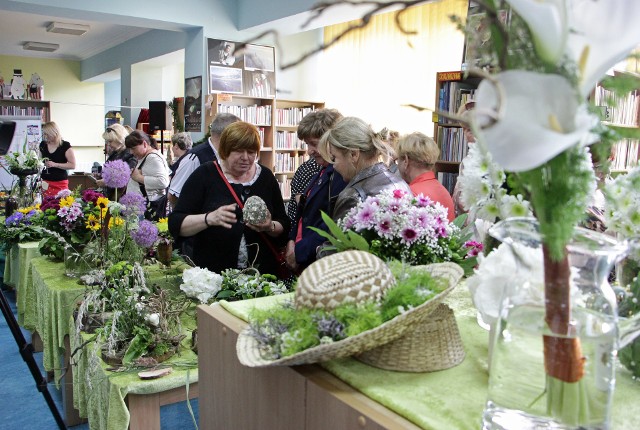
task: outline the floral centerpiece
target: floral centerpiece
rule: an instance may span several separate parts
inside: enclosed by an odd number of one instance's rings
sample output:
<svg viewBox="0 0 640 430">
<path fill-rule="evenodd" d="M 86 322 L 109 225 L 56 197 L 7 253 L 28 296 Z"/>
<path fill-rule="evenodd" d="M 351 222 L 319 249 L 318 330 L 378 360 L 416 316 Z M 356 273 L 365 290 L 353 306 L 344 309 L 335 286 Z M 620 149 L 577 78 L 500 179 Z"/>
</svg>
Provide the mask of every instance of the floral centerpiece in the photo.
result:
<svg viewBox="0 0 640 430">
<path fill-rule="evenodd" d="M 179 287 L 188 297 L 197 298 L 201 303 L 205 304 L 215 300 L 223 300 L 232 301 L 283 294 L 290 292 L 287 285 L 271 274 L 261 274 L 253 269 L 228 269 L 219 274 L 200 267 L 194 267 L 183 271 L 183 282 Z"/>
<path fill-rule="evenodd" d="M 491 427 L 494 419 L 507 414 L 515 420 L 564 428 L 607 427 L 611 391 L 592 388 L 598 381 L 593 369 L 586 373 L 586 368 L 604 356 L 589 356 L 590 347 L 582 345 L 588 338 L 575 332 L 576 324 L 580 325 L 577 305 L 584 302 L 571 300 L 572 283 L 568 246 L 576 227 L 583 218 L 595 188 L 595 178 L 588 146 L 598 140 L 606 141 L 612 134 L 588 108 L 586 97 L 606 71 L 629 53 L 640 41 L 640 29 L 633 21 L 640 13 L 640 5 L 636 2 L 589 0 L 506 0 L 513 9 L 509 25 L 498 20 L 498 9 L 504 3 L 491 0 L 478 3 L 485 10 L 492 37 L 480 53 L 480 63 L 491 67 L 493 74 L 482 73 L 485 78 L 478 88 L 471 123 L 479 148 L 489 152 L 493 160 L 504 170 L 512 173 L 513 186 L 529 201 L 538 222 L 543 254 L 544 296 L 543 320 L 536 323 L 545 328 L 542 338 L 546 387 L 541 390 L 538 397 L 517 403 L 513 396 L 499 396 L 501 369 L 492 361 L 489 400 L 484 414 L 485 426 Z M 544 397 L 547 406 L 544 413 L 539 412 L 538 406 Z M 616 354 L 611 343 L 608 359 L 612 362 Z M 595 399 L 604 392 L 605 399 Z"/>
<path fill-rule="evenodd" d="M 400 260 L 412 265 L 420 265 L 448 261 L 457 263 L 470 273 L 475 264 L 474 256 L 481 248 L 481 244 L 467 240 L 471 235 L 461 229 L 465 217 L 460 217 L 452 223 L 448 222 L 446 209 L 441 205 L 422 195 L 415 197 L 405 191 L 397 189 L 383 191 L 376 196 L 368 197 L 349 211 L 337 226 L 326 214 L 322 217 L 329 228 L 330 233 L 310 226 L 316 232 L 330 241 L 338 250 L 353 249 L 365 250 L 385 260 Z"/>
<path fill-rule="evenodd" d="M 0 224 L 0 246 L 6 253 L 12 246 L 21 242 L 38 241 L 43 238 L 44 232 L 34 222 L 42 215 L 38 205 L 25 208 L 21 208 L 5 219 L 4 223 Z"/>
</svg>

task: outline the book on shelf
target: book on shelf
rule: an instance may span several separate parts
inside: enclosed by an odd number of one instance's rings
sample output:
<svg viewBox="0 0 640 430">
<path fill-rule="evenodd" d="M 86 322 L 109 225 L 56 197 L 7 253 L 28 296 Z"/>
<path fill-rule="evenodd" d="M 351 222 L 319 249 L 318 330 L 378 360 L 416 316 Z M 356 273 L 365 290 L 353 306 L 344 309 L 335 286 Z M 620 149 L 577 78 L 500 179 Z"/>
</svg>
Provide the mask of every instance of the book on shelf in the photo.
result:
<svg viewBox="0 0 640 430">
<path fill-rule="evenodd" d="M 306 144 L 302 140 L 298 139 L 296 131 L 277 131 L 276 133 L 275 148 L 278 149 L 299 150 L 306 149 Z"/>
<path fill-rule="evenodd" d="M 440 148 L 440 161 L 449 161 L 460 162 L 467 155 L 468 147 L 463 129 L 458 127 L 453 128 L 451 127 L 439 127 L 438 130 L 437 142 Z"/>
<path fill-rule="evenodd" d="M 258 125 L 271 126 L 271 105 L 258 105 L 256 104 L 249 106 L 218 104 L 217 109 L 217 113 L 230 113 L 235 115 L 243 121 Z"/>
<path fill-rule="evenodd" d="M 305 157 L 303 155 L 299 155 L 288 153 L 276 153 L 274 163 L 274 171 L 277 173 L 290 173 L 295 172 L 300 165 L 305 161 Z"/>
<path fill-rule="evenodd" d="M 276 115 L 275 120 L 277 126 L 281 126 L 296 127 L 302 118 L 311 112 L 315 110 L 315 106 L 306 106 L 304 107 L 276 108 Z"/>
<path fill-rule="evenodd" d="M 284 178 L 280 179 L 278 179 L 278 182 L 281 193 L 284 200 L 289 200 L 291 197 L 291 179 L 285 176 Z"/>
<path fill-rule="evenodd" d="M 443 82 L 440 88 L 439 92 L 438 111 L 454 114 L 458 112 L 459 108 L 474 98 L 476 89 L 474 85 L 462 82 L 454 81 Z M 438 121 L 441 124 L 456 124 L 457 122 L 441 115 L 440 114 Z"/>
<path fill-rule="evenodd" d="M 448 190 L 449 194 L 453 194 L 458 175 L 457 173 L 447 173 L 439 172 L 437 176 L 438 181 Z"/>
<path fill-rule="evenodd" d="M 638 165 L 638 160 L 640 141 L 633 139 L 622 139 L 614 144 L 612 150 L 612 159 L 610 167 L 612 171 L 624 171 L 632 169 Z"/>
</svg>

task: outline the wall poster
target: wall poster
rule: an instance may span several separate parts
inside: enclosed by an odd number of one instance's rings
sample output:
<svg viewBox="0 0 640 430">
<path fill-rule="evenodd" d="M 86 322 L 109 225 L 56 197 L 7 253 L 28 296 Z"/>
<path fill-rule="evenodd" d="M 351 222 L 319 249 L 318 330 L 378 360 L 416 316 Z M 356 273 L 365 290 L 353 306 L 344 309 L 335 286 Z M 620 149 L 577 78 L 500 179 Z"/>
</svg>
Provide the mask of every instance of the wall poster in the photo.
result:
<svg viewBox="0 0 640 430">
<path fill-rule="evenodd" d="M 202 76 L 198 76 L 185 79 L 185 91 L 184 114 L 184 123 L 185 131 L 201 132 L 202 121 L 201 123 L 202 94 Z"/>
<path fill-rule="evenodd" d="M 237 94 L 260 98 L 275 98 L 275 47 L 250 44 L 243 45 L 240 50 L 241 43 L 226 40 L 208 39 L 209 89 L 209 93 L 222 93 Z"/>
</svg>

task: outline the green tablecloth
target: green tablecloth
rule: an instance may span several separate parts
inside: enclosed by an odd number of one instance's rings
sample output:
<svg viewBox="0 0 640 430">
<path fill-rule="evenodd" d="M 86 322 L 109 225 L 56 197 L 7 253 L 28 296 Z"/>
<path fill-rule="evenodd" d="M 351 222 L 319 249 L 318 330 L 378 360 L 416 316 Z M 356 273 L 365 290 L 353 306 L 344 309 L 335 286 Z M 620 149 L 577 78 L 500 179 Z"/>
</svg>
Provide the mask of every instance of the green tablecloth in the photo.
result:
<svg viewBox="0 0 640 430">
<path fill-rule="evenodd" d="M 196 326 L 195 303 L 180 320 L 187 337 L 183 340 L 180 352 L 164 363 L 173 367 L 173 373 L 160 379 L 144 381 L 139 379 L 137 372 L 121 373 L 107 371 L 108 366 L 100 358 L 100 350 L 96 342 L 89 342 L 72 360 L 74 364 L 73 383 L 74 405 L 82 417 L 88 417 L 90 429 L 127 430 L 130 417 L 125 398 L 128 394 L 148 394 L 161 392 L 179 387 L 185 387 L 198 381 L 197 355 L 190 350 L 191 333 Z M 67 321 L 68 332 L 71 333 L 71 346 L 73 350 L 90 339 L 90 335 L 75 332 L 75 323 L 71 316 Z M 167 285 L 171 283 L 171 279 L 165 279 L 162 271 L 151 272 L 149 281 Z"/>
<path fill-rule="evenodd" d="M 5 257 L 5 262 L 4 283 L 16 289 L 17 295 L 18 323 L 26 329 L 35 330 L 35 309 L 28 309 L 27 303 L 33 303 L 34 298 L 33 291 L 30 287 L 31 280 L 30 261 L 34 258 L 40 255 L 38 248 L 38 242 L 28 242 L 15 245 L 8 251 Z"/>
<path fill-rule="evenodd" d="M 388 371 L 372 367 L 351 358 L 330 361 L 322 364 L 324 368 L 366 395 L 425 429 L 476 429 L 481 427 L 481 419 L 487 393 L 488 375 L 487 358 L 488 332 L 479 327 L 476 321 L 476 313 L 467 290 L 462 284 L 445 301 L 454 310 L 467 357 L 460 365 L 446 370 L 430 373 L 409 373 Z M 640 382 L 634 381 L 627 370 L 618 365 L 616 389 L 614 397 L 612 429 L 636 430 L 640 428 Z M 246 321 L 250 311 L 255 307 L 267 307 L 276 302 L 278 298 L 269 297 L 239 302 L 221 302 L 222 306 L 231 313 Z"/>
</svg>

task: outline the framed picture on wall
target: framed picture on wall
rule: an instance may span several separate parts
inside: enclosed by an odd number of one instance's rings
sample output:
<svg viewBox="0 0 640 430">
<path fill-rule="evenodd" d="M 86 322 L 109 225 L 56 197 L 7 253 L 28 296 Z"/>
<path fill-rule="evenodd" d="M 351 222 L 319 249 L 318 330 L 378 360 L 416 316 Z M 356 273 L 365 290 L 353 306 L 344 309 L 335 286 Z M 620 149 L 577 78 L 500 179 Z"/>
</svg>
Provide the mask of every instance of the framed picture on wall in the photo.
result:
<svg viewBox="0 0 640 430">
<path fill-rule="evenodd" d="M 198 76 L 185 79 L 185 92 L 184 115 L 184 119 L 185 131 L 201 132 L 201 123 L 202 90 L 202 76 Z"/>
<path fill-rule="evenodd" d="M 248 44 L 243 48 L 244 66 L 245 70 L 250 71 L 259 70 L 265 72 L 275 72 L 275 51 L 274 47 Z"/>
<path fill-rule="evenodd" d="M 214 66 L 212 65 L 209 67 L 210 71 L 210 92 L 218 92 L 236 94 L 243 94 L 243 80 L 242 69 Z"/>
</svg>

